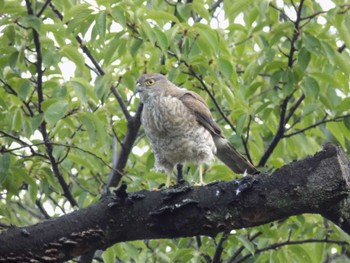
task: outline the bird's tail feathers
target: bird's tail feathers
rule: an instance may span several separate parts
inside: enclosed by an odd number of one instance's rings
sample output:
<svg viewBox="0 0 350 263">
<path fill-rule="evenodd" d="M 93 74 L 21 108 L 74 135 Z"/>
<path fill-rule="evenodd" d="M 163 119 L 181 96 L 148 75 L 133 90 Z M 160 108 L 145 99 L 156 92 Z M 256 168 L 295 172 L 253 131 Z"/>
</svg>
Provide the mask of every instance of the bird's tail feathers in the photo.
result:
<svg viewBox="0 0 350 263">
<path fill-rule="evenodd" d="M 234 172 L 244 174 L 242 173 L 255 174 L 259 171 L 241 154 L 240 154 L 228 140 L 224 138 L 219 136 L 215 136 L 214 139 L 215 144 L 217 148 L 217 152 L 216 154 L 218 158 Z"/>
</svg>

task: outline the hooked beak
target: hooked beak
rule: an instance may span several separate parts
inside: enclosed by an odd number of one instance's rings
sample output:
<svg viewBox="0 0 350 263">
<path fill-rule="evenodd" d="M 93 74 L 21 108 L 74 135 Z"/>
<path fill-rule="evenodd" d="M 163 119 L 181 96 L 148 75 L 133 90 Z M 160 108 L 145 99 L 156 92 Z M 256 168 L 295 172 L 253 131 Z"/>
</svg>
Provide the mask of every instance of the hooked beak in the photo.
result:
<svg viewBox="0 0 350 263">
<path fill-rule="evenodd" d="M 136 93 L 144 92 L 143 91 L 141 84 L 138 82 L 136 82 L 135 94 Z"/>
</svg>

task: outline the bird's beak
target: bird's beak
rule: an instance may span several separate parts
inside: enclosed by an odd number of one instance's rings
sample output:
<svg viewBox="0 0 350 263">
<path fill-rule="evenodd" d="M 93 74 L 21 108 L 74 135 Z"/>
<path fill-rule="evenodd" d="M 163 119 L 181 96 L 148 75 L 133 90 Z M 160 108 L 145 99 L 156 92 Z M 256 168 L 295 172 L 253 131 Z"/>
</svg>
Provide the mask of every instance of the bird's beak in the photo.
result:
<svg viewBox="0 0 350 263">
<path fill-rule="evenodd" d="M 135 93 L 139 93 L 143 91 L 141 84 L 138 82 L 136 84 Z"/>
</svg>

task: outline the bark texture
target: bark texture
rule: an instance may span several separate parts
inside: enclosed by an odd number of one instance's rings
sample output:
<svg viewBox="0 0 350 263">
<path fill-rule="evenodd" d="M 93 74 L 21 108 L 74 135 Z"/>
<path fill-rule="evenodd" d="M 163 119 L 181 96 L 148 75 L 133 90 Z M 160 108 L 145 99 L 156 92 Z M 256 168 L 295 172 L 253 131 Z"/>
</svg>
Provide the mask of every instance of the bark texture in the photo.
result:
<svg viewBox="0 0 350 263">
<path fill-rule="evenodd" d="M 344 152 L 337 146 L 328 143 L 322 151 L 313 156 L 286 165 L 270 175 L 260 174 L 237 181 L 219 182 L 200 187 L 192 187 L 172 188 L 157 192 L 141 191 L 127 194 L 124 185 L 114 193 L 106 195 L 99 201 L 85 208 L 69 214 L 28 227 L 13 227 L 0 235 L 0 262 L 62 262 L 95 249 L 104 249 L 118 242 L 143 239 L 170 238 L 203 235 L 215 236 L 219 232 L 246 227 L 256 226 L 293 215 L 305 213 L 318 213 L 333 221 L 347 233 L 350 234 L 349 161 Z"/>
</svg>

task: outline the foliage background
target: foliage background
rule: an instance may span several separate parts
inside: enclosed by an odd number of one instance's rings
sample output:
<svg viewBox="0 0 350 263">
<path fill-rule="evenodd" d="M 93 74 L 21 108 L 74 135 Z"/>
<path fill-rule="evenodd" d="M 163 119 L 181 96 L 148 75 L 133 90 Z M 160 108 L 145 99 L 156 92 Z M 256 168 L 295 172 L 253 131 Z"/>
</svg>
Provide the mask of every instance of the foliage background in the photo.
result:
<svg viewBox="0 0 350 263">
<path fill-rule="evenodd" d="M 217 0 L 171 1 L 142 0 L 54 1 L 0 1 L 0 152 L 0 227 L 5 228 L 11 224 L 23 226 L 67 213 L 79 207 L 84 207 L 96 201 L 107 185 L 113 171 L 113 160 L 123 147 L 121 143 L 131 127 L 130 121 L 137 110 L 139 99 L 134 96 L 134 83 L 142 72 L 163 72 L 174 83 L 198 92 L 208 102 L 214 116 L 226 135 L 237 148 L 263 170 L 270 171 L 320 150 L 325 142 L 331 141 L 340 144 L 346 151 L 349 147 L 350 129 L 349 106 L 350 46 L 350 5 L 344 0 L 332 0 L 329 10 L 323 9 L 318 2 L 309 0 L 289 1 Z M 331 223 L 316 215 L 299 215 L 272 224 L 224 233 L 216 237 L 202 237 L 128 242 L 115 245 L 96 257 L 96 261 L 113 262 L 203 262 L 284 262 L 348 262 L 350 239 Z M 165 181 L 164 175 L 152 172 L 153 155 L 141 130 L 124 169 L 128 190 L 153 189 Z M 206 172 L 205 181 L 229 180 L 237 176 L 217 161 Z M 192 183 L 197 180 L 196 166 L 188 165 L 186 179 Z"/>
</svg>

